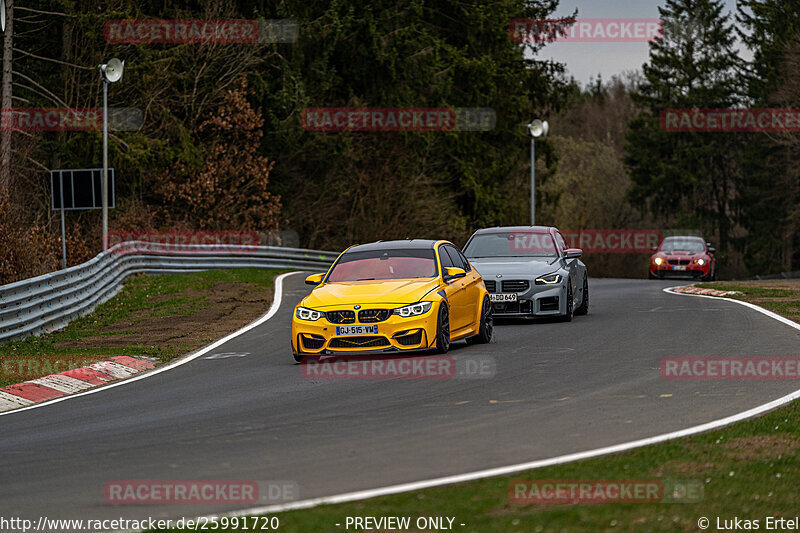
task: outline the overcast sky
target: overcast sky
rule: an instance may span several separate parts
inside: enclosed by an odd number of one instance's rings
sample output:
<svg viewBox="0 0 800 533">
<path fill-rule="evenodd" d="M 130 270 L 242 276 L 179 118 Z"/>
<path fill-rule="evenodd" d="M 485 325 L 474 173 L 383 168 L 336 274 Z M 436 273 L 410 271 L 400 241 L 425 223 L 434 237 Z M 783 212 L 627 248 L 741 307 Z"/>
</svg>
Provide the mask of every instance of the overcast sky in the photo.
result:
<svg viewBox="0 0 800 533">
<path fill-rule="evenodd" d="M 556 42 L 547 45 L 540 53 L 539 58 L 553 59 L 566 64 L 569 73 L 584 86 L 591 78 L 601 74 L 604 80 L 609 80 L 612 75 L 619 74 L 626 70 L 639 70 L 648 58 L 648 44 L 644 42 L 631 43 L 565 42 Z M 561 0 L 556 16 L 565 16 L 570 14 L 577 8 L 579 18 L 658 18 L 658 6 L 664 6 L 664 0 Z M 735 0 L 723 0 L 729 12 L 735 10 Z M 745 57 L 750 57 L 746 50 L 739 52 Z"/>
</svg>

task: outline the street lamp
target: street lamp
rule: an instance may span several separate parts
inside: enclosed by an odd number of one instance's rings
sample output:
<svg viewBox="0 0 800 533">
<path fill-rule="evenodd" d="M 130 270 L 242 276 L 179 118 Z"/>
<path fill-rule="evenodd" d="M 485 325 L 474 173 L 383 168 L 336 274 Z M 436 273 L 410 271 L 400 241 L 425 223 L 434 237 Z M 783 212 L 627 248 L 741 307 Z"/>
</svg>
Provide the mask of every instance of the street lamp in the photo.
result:
<svg viewBox="0 0 800 533">
<path fill-rule="evenodd" d="M 535 226 L 535 139 L 541 137 L 546 137 L 549 132 L 549 122 L 538 119 L 535 119 L 527 125 L 527 131 L 531 138 L 531 226 Z"/>
<path fill-rule="evenodd" d="M 107 250 L 108 244 L 108 148 L 108 112 L 107 99 L 108 85 L 118 81 L 122 78 L 124 63 L 115 57 L 106 63 L 98 66 L 103 87 L 103 168 L 102 191 L 102 228 L 103 250 Z"/>
</svg>

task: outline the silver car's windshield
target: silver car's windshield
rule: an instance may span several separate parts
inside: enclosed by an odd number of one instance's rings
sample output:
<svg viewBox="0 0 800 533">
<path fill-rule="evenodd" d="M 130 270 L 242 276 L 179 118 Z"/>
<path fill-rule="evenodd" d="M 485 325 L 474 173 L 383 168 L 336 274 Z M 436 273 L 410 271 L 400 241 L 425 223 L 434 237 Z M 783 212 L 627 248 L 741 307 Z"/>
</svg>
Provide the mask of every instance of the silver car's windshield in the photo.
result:
<svg viewBox="0 0 800 533">
<path fill-rule="evenodd" d="M 476 235 L 471 239 L 464 251 L 465 255 L 469 258 L 502 257 L 532 257 L 555 258 L 558 254 L 556 246 L 550 233 L 545 231 L 526 231 L 514 231 L 485 233 Z"/>
</svg>

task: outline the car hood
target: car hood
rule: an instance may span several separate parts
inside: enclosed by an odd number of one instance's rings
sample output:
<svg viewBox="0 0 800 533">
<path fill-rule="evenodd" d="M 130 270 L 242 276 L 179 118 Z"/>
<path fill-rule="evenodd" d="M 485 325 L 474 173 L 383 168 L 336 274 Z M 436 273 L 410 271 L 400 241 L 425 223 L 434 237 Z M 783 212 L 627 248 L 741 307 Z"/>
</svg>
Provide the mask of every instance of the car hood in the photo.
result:
<svg viewBox="0 0 800 533">
<path fill-rule="evenodd" d="M 494 258 L 476 258 L 470 259 L 470 263 L 475 267 L 482 276 L 488 279 L 493 279 L 496 275 L 500 274 L 504 276 L 509 275 L 524 275 L 539 276 L 551 273 L 559 269 L 560 267 L 558 258 L 517 259 L 501 260 Z"/>
<path fill-rule="evenodd" d="M 431 291 L 438 287 L 438 279 L 427 279 L 363 281 L 327 283 L 317 287 L 303 300 L 302 305 L 313 308 L 337 307 L 344 305 L 396 304 L 400 305 L 413 303 L 418 301 Z"/>
<path fill-rule="evenodd" d="M 705 255 L 703 252 L 679 251 L 660 251 L 655 255 L 660 255 L 666 257 L 692 257 L 696 255 L 702 256 Z"/>
</svg>

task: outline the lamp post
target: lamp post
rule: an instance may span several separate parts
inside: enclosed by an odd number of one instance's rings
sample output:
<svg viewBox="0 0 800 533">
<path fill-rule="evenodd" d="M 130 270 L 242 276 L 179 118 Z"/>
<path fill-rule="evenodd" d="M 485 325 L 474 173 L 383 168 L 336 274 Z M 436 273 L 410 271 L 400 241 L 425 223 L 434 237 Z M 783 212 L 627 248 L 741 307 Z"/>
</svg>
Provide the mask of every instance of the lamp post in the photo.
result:
<svg viewBox="0 0 800 533">
<path fill-rule="evenodd" d="M 108 244 L 108 133 L 108 112 L 107 99 L 108 85 L 118 81 L 122 78 L 124 63 L 115 57 L 106 63 L 98 66 L 103 87 L 103 166 L 102 189 L 102 228 L 103 250 L 107 250 Z"/>
<path fill-rule="evenodd" d="M 535 226 L 535 139 L 541 137 L 547 136 L 549 129 L 549 125 L 547 121 L 543 121 L 539 119 L 535 119 L 527 125 L 527 131 L 531 138 L 531 226 Z"/>
</svg>

